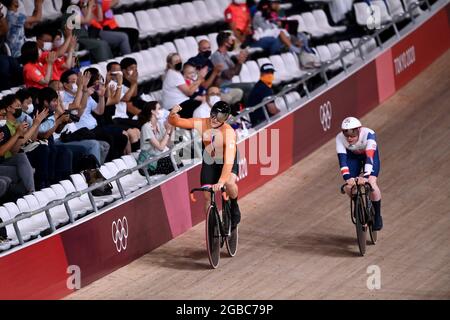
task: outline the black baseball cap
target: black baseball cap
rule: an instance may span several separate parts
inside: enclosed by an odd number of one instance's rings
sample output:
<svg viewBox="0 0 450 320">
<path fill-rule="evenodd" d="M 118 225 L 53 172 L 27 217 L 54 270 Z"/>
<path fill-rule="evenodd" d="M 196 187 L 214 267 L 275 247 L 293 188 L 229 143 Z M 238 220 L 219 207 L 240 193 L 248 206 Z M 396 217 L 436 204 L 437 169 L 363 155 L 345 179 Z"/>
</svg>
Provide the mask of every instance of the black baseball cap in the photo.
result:
<svg viewBox="0 0 450 320">
<path fill-rule="evenodd" d="M 275 68 L 274 68 L 273 64 L 269 63 L 267 63 L 263 64 L 260 68 L 260 72 L 262 73 L 266 73 L 270 72 L 273 73 L 275 72 Z"/>
</svg>

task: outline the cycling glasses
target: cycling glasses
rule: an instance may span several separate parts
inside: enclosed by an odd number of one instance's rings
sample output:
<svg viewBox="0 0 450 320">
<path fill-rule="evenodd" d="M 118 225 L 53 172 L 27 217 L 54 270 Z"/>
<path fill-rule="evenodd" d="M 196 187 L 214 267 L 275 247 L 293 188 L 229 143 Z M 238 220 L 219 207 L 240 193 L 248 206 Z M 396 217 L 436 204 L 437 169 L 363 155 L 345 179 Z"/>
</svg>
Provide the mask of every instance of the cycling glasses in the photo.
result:
<svg viewBox="0 0 450 320">
<path fill-rule="evenodd" d="M 342 130 L 343 133 L 346 138 L 351 137 L 357 137 L 359 134 L 359 129 L 357 128 L 353 129 L 350 129 Z"/>
</svg>

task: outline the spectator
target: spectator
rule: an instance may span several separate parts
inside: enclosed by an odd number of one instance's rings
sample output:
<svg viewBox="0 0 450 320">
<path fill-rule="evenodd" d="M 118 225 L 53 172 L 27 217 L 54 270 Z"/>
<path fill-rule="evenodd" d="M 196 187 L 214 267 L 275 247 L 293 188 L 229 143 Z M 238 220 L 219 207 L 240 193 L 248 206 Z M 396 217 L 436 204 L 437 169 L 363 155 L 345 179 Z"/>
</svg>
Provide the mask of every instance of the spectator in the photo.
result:
<svg viewBox="0 0 450 320">
<path fill-rule="evenodd" d="M 84 155 L 94 155 L 100 164 L 104 163 L 110 147 L 107 142 L 93 139 L 86 139 L 79 141 L 64 142 L 60 140 L 60 135 L 54 135 L 55 144 L 63 144 L 71 150 L 73 154 L 73 158 L 77 159 Z M 74 89 L 75 100 L 71 103 L 65 103 L 61 102 L 62 108 L 66 113 L 70 113 L 72 117 L 78 115 L 79 104 L 81 103 L 82 97 L 82 88 L 83 90 L 82 82 L 83 78 L 82 76 L 78 77 L 76 72 L 69 70 L 64 72 L 61 78 L 61 82 L 53 82 L 48 85 L 56 88 L 60 84 L 62 88 L 62 92 L 58 93 L 60 100 L 64 101 L 65 90 L 67 85 L 70 86 L 72 93 L 73 85 L 77 86 L 75 91 Z M 69 123 L 62 131 L 70 131 L 71 127 L 76 129 L 76 124 L 70 124 L 70 120 Z M 66 86 L 62 84 L 66 83 Z M 76 160 L 74 160 L 75 164 Z"/>
<path fill-rule="evenodd" d="M 78 130 L 83 128 L 87 128 L 95 139 L 105 141 L 109 144 L 110 147 L 106 158 L 106 162 L 118 158 L 123 155 L 128 142 L 127 136 L 123 134 L 122 129 L 112 126 L 99 126 L 96 119 L 93 114 L 94 113 L 99 116 L 103 115 L 105 104 L 105 88 L 98 70 L 94 68 L 90 68 L 85 71 L 80 83 L 77 85 L 78 75 L 75 73 L 64 73 L 61 78 L 65 91 L 63 101 L 64 105 L 68 105 L 69 109 L 78 111 L 79 121 L 75 123 L 75 129 Z M 79 84 L 81 87 L 82 95 L 80 91 Z"/>
<path fill-rule="evenodd" d="M 214 66 L 210 59 L 211 55 L 211 46 L 208 40 L 203 39 L 198 42 L 198 46 L 199 52 L 197 56 L 191 58 L 186 62 L 194 66 L 199 70 L 207 66 L 208 68 L 208 72 L 204 80 L 201 85 L 203 88 L 207 89 L 214 84 L 221 71 L 224 65 L 218 64 Z"/>
<path fill-rule="evenodd" d="M 20 101 L 22 109 L 22 115 L 16 120 L 21 123 L 25 122 L 27 123 L 29 127 L 31 127 L 33 122 L 32 117 L 34 111 L 34 107 L 32 97 L 30 93 L 27 89 L 20 89 L 20 90 L 16 92 L 16 98 Z"/>
<path fill-rule="evenodd" d="M 195 118 L 210 118 L 210 111 L 212 107 L 216 102 L 221 101 L 221 93 L 219 88 L 214 86 L 211 86 L 207 91 L 207 95 L 205 101 L 194 111 L 193 116 Z"/>
<path fill-rule="evenodd" d="M 182 117 L 188 118 L 192 117 L 193 111 L 202 103 L 188 98 L 191 96 L 197 91 L 201 84 L 203 82 L 207 72 L 207 67 L 202 68 L 196 81 L 192 81 L 190 85 L 187 85 L 185 80 L 181 72 L 182 68 L 182 64 L 181 57 L 176 53 L 172 53 L 167 56 L 167 65 L 166 72 L 164 76 L 162 94 L 162 104 L 164 109 L 169 110 L 174 106 L 178 104 L 183 108 L 179 114 Z"/>
<path fill-rule="evenodd" d="M 226 92 L 231 88 L 236 88 L 241 89 L 240 96 L 232 96 L 229 101 L 223 96 L 223 100 L 230 104 L 234 104 L 242 100 L 246 101 L 245 93 L 250 92 L 254 84 L 252 83 L 232 83 L 232 78 L 240 73 L 243 63 L 247 60 L 248 54 L 246 50 L 241 50 L 234 62 L 229 53 L 235 49 L 235 41 L 233 36 L 228 32 L 220 32 L 217 37 L 218 49 L 211 57 L 212 62 L 215 66 L 221 64 L 223 67 L 216 83 L 224 93 L 233 93 L 231 92 Z"/>
<path fill-rule="evenodd" d="M 260 71 L 261 75 L 260 80 L 256 83 L 249 96 L 248 102 L 248 106 L 251 107 L 255 106 L 263 101 L 267 97 L 272 96 L 274 93 L 272 89 L 272 85 L 274 78 L 274 74 L 275 70 L 272 64 L 266 63 L 261 66 Z M 260 108 L 249 114 L 253 128 L 262 122 L 266 120 L 263 109 Z M 267 110 L 270 117 L 280 112 L 280 111 L 276 106 L 274 102 L 269 102 L 265 107 Z"/>
<path fill-rule="evenodd" d="M 98 29 L 102 29 L 105 31 L 110 31 L 126 33 L 128 37 L 129 43 L 129 47 L 134 51 L 140 50 L 139 41 L 139 30 L 133 28 L 129 28 L 119 27 L 114 17 L 114 14 L 111 8 L 115 7 L 120 0 L 97 0 L 97 7 L 95 8 L 96 16 L 97 20 L 94 22 L 98 24 Z"/>
<path fill-rule="evenodd" d="M 105 41 L 96 37 L 90 36 L 88 31 L 93 15 L 94 0 L 85 1 L 87 0 L 63 0 L 61 11 L 63 14 L 63 26 L 74 29 L 73 33 L 77 37 L 78 41 L 83 47 L 89 51 L 92 56 L 92 60 L 95 62 L 105 61 L 113 57 L 109 44 Z M 72 11 L 68 12 L 67 8 L 71 5 L 71 1 L 80 8 L 78 12 L 75 13 L 76 17 L 72 16 Z M 72 24 L 78 21 L 82 24 L 80 27 Z"/>
<path fill-rule="evenodd" d="M 26 122 L 19 123 L 17 120 L 21 115 L 22 111 L 19 100 L 13 94 L 3 97 L 3 101 L 1 108 L 6 111 L 6 124 L 3 128 L 5 142 L 7 146 L 3 153 L 0 153 L 6 160 L 16 155 L 21 149 L 26 152 L 26 155 L 32 167 L 35 169 L 34 176 L 35 185 L 38 190 L 49 186 L 49 178 L 51 175 L 49 171 L 53 169 L 53 168 L 49 166 L 49 147 L 45 144 L 34 144 L 32 149 L 23 148 L 29 140 L 36 140 L 38 128 L 40 124 L 48 115 L 48 110 L 44 110 L 40 113 L 36 113 L 36 116 L 33 121 L 33 124 L 30 128 Z M 8 143 L 11 138 L 15 137 L 17 131 L 20 131 L 20 135 L 10 144 Z M 29 190 L 31 185 L 27 182 L 27 190 Z"/>
<path fill-rule="evenodd" d="M 52 78 L 53 69 L 53 65 L 56 59 L 56 53 L 53 52 L 49 53 L 45 61 L 45 64 L 39 61 L 39 53 L 37 43 L 33 41 L 28 41 L 22 46 L 21 53 L 22 51 L 21 59 L 24 66 L 23 71 L 23 75 L 26 88 L 30 87 L 41 88 L 46 87 Z"/>
<path fill-rule="evenodd" d="M 58 94 L 52 89 L 47 87 L 40 90 L 37 102 L 37 109 L 40 113 L 44 110 L 49 110 L 49 115 L 40 123 L 38 131 L 38 138 L 47 140 L 50 153 L 49 166 L 54 169 L 49 171 L 52 175 L 49 177 L 50 183 L 57 183 L 62 180 L 69 179 L 70 175 L 73 171 L 72 162 L 73 164 L 73 155 L 71 149 L 62 144 L 55 144 L 53 134 L 61 131 L 63 125 L 70 122 L 70 118 L 69 114 L 64 114 L 62 110 L 58 109 Z"/>
<path fill-rule="evenodd" d="M 49 31 L 42 30 L 38 33 L 36 42 L 39 50 L 39 62 L 44 65 L 50 52 L 55 52 L 56 56 L 55 62 L 53 63 L 52 80 L 59 80 L 61 75 L 65 70 L 70 69 L 74 66 L 74 51 L 77 44 L 77 38 L 72 36 L 70 29 L 66 29 L 66 38 L 62 35 L 61 31 L 57 31 L 57 34 L 53 37 Z"/>
<path fill-rule="evenodd" d="M 7 16 L 7 20 L 9 28 L 7 36 L 7 42 L 10 48 L 13 57 L 19 57 L 21 52 L 21 48 L 25 42 L 25 28 L 29 28 L 35 23 L 40 22 L 42 15 L 42 4 L 43 0 L 34 0 L 35 7 L 32 16 L 28 17 L 25 14 L 18 12 L 19 6 L 19 0 L 2 0 L 2 2 L 8 10 Z"/>
<path fill-rule="evenodd" d="M 119 49 L 120 55 L 123 55 L 131 53 L 131 48 L 129 39 L 127 33 L 116 30 L 112 31 L 110 28 L 104 29 L 103 25 L 104 21 L 102 6 L 102 0 L 97 0 L 95 5 L 92 9 L 92 18 L 90 22 L 90 26 L 89 30 L 90 34 L 90 37 L 96 38 L 98 37 L 108 43 L 112 49 Z"/>
<path fill-rule="evenodd" d="M 141 150 L 138 157 L 138 163 L 142 163 L 151 158 L 159 155 L 169 150 L 168 146 L 171 142 L 171 136 L 173 131 L 174 131 L 172 126 L 166 122 L 164 125 L 157 119 L 163 118 L 163 110 L 157 101 L 150 101 L 145 104 L 141 113 L 139 116 L 139 121 L 142 125 L 141 130 L 140 148 Z M 168 174 L 174 171 L 174 168 L 170 156 L 167 156 L 149 164 L 147 168 L 150 175 L 161 174 Z M 143 174 L 143 170 L 139 171 Z"/>
<path fill-rule="evenodd" d="M 22 71 L 18 63 L 15 58 L 8 56 L 9 52 L 6 46 L 5 40 L 8 33 L 9 28 L 8 23 L 6 17 L 3 12 L 4 8 L 0 2 L 0 73 L 2 76 L 2 81 L 0 81 L 0 91 L 5 90 L 23 83 L 22 75 Z"/>
<path fill-rule="evenodd" d="M 23 123 L 21 125 L 17 126 L 15 134 L 11 135 L 6 123 L 7 122 L 6 117 L 7 112 L 4 106 L 4 102 L 3 99 L 0 103 L 0 176 L 8 177 L 11 181 L 8 185 L 9 189 L 7 189 L 17 197 L 34 192 L 35 188 L 33 177 L 33 169 L 27 157 L 24 153 L 18 153 L 5 158 L 6 153 L 11 151 L 20 138 L 25 134 L 27 124 Z"/>
<path fill-rule="evenodd" d="M 195 66 L 188 62 L 186 62 L 183 66 L 183 76 L 185 80 L 186 85 L 190 86 L 193 82 L 197 81 L 199 77 L 199 73 L 196 68 Z M 205 89 L 201 84 L 196 91 L 190 96 L 190 100 L 199 101 L 200 103 L 204 101 L 204 96 L 206 93 Z M 205 74 L 206 72 L 207 68 L 205 66 Z"/>
<path fill-rule="evenodd" d="M 272 36 L 262 37 L 258 39 L 253 38 L 254 33 L 252 29 L 250 11 L 245 0 L 233 0 L 225 11 L 225 19 L 237 40 L 241 43 L 241 49 L 247 46 L 254 47 L 260 47 L 267 51 L 270 55 L 279 54 L 283 46 L 279 38 Z"/>
<path fill-rule="evenodd" d="M 258 10 L 253 18 L 253 28 L 260 38 L 264 37 L 269 35 L 274 37 L 278 37 L 283 44 L 293 53 L 300 54 L 300 48 L 292 43 L 288 32 L 280 27 L 277 23 L 278 22 L 277 17 L 275 10 L 279 4 L 279 0 L 274 1 L 268 0 L 261 0 L 258 6 Z"/>
</svg>

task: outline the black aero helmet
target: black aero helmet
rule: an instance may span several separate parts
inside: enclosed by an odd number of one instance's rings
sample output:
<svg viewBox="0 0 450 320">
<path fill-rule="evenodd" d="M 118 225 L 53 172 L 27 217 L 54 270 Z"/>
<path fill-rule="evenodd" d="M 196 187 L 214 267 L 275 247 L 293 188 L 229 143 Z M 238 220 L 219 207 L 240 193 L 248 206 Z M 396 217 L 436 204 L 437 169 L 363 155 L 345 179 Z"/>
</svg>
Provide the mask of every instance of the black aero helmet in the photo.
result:
<svg viewBox="0 0 450 320">
<path fill-rule="evenodd" d="M 223 101 L 217 101 L 212 107 L 210 112 L 210 116 L 215 118 L 219 121 L 223 122 L 226 121 L 231 112 L 231 108 L 230 108 L 229 104 Z"/>
</svg>

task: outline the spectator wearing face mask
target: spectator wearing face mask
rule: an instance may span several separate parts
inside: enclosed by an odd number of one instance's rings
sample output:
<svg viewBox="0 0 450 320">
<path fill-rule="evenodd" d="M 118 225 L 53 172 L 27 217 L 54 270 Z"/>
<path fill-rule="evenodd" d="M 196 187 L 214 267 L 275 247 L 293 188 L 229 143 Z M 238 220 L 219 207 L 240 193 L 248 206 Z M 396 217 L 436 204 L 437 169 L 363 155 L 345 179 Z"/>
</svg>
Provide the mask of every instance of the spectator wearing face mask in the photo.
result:
<svg viewBox="0 0 450 320">
<path fill-rule="evenodd" d="M 234 88 L 241 89 L 243 96 L 241 96 L 242 100 L 246 101 L 246 95 L 250 92 L 253 87 L 254 83 L 232 83 L 232 78 L 240 73 L 243 64 L 247 59 L 249 53 L 245 50 L 241 50 L 237 56 L 232 58 L 230 54 L 235 48 L 235 41 L 233 36 L 228 32 L 220 32 L 217 37 L 218 50 L 212 55 L 211 60 L 215 66 L 219 64 L 223 66 L 222 70 L 215 84 L 221 88 L 222 92 L 229 94 L 230 93 L 229 89 Z M 238 97 L 232 97 L 232 101 L 225 101 L 228 103 L 233 104 L 239 102 Z"/>
<path fill-rule="evenodd" d="M 17 119 L 20 123 L 25 122 L 27 123 L 29 127 L 31 127 L 33 122 L 32 117 L 34 113 L 34 107 L 32 97 L 30 92 L 26 89 L 20 89 L 20 90 L 16 92 L 16 98 L 20 101 L 22 109 L 22 115 Z"/>
<path fill-rule="evenodd" d="M 39 62 L 44 64 L 50 52 L 56 52 L 56 57 L 54 64 L 53 62 L 52 80 L 59 80 L 63 72 L 73 67 L 74 65 L 74 51 L 77 44 L 77 38 L 71 34 L 73 32 L 66 28 L 66 37 L 63 36 L 61 31 L 57 31 L 56 35 L 53 37 L 49 31 L 41 31 L 37 36 L 37 44 L 39 51 Z"/>
<path fill-rule="evenodd" d="M 53 70 L 53 65 L 56 59 L 56 53 L 53 52 L 49 53 L 44 63 L 39 61 L 39 53 L 37 43 L 33 41 L 28 41 L 22 46 L 21 53 L 22 51 L 21 59 L 24 66 L 23 71 L 24 82 L 26 87 L 32 87 L 41 88 L 46 87 L 52 78 Z"/>
<path fill-rule="evenodd" d="M 274 74 L 275 70 L 272 64 L 266 63 L 261 66 L 260 71 L 261 76 L 259 81 L 255 85 L 250 94 L 248 100 L 248 107 L 252 107 L 262 102 L 265 98 L 273 95 L 272 85 L 274 80 Z M 266 120 L 263 109 L 259 108 L 253 112 L 249 113 L 252 125 L 254 127 Z M 269 116 L 272 116 L 280 112 L 280 111 L 276 106 L 274 102 L 270 102 L 264 107 L 267 109 Z"/>
<path fill-rule="evenodd" d="M 48 145 L 39 143 L 29 144 L 35 146 L 29 150 L 22 148 L 26 146 L 30 140 L 36 141 L 39 127 L 42 122 L 48 115 L 48 110 L 46 109 L 39 113 L 37 113 L 33 120 L 33 124 L 30 128 L 26 122 L 19 122 L 17 119 L 22 115 L 22 109 L 19 101 L 13 93 L 3 98 L 3 103 L 1 107 L 6 111 L 6 123 L 3 131 L 4 133 L 6 142 L 10 139 L 15 136 L 17 131 L 20 131 L 20 135 L 11 144 L 3 154 L 5 160 L 13 157 L 22 150 L 24 151 L 31 165 L 34 169 L 34 177 L 35 185 L 37 190 L 48 187 L 50 183 L 49 179 L 51 175 L 49 171 L 53 169 L 49 164 L 50 152 Z"/>
<path fill-rule="evenodd" d="M 212 107 L 216 102 L 221 101 L 221 93 L 219 88 L 214 86 L 210 86 L 212 87 L 208 88 L 206 97 L 205 102 L 204 102 L 194 111 L 193 116 L 195 118 L 210 118 L 210 112 Z"/>
<path fill-rule="evenodd" d="M 179 105 L 183 108 L 179 116 L 186 118 L 192 117 L 193 111 L 202 103 L 189 98 L 198 90 L 205 78 L 207 71 L 206 65 L 198 74 L 195 80 L 191 79 L 189 86 L 181 72 L 183 68 L 181 57 L 176 53 L 172 53 L 167 56 L 167 67 L 163 82 L 162 103 L 163 108 L 170 111 L 175 105 Z"/>
<path fill-rule="evenodd" d="M 35 7 L 32 16 L 27 17 L 26 15 L 18 11 L 19 7 L 19 0 L 2 0 L 2 2 L 8 10 L 7 15 L 7 20 L 9 28 L 7 36 L 7 42 L 11 50 L 12 57 L 19 57 L 21 53 L 21 49 L 25 41 L 25 28 L 31 28 L 33 24 L 34 24 L 40 21 L 42 16 L 42 4 L 43 0 L 35 0 L 34 5 Z"/>
<path fill-rule="evenodd" d="M 141 113 L 139 116 L 139 122 L 142 124 L 141 131 L 140 147 L 141 151 L 138 157 L 138 163 L 142 163 L 151 158 L 159 155 L 169 150 L 172 139 L 171 138 L 172 132 L 174 131 L 172 126 L 166 122 L 164 124 L 159 121 L 162 117 L 164 112 L 160 105 L 157 101 L 150 101 L 145 104 Z M 149 164 L 147 168 L 149 175 L 162 174 L 168 174 L 174 171 L 174 168 L 169 155 L 155 162 Z M 139 171 L 143 174 L 143 170 Z"/>
</svg>

